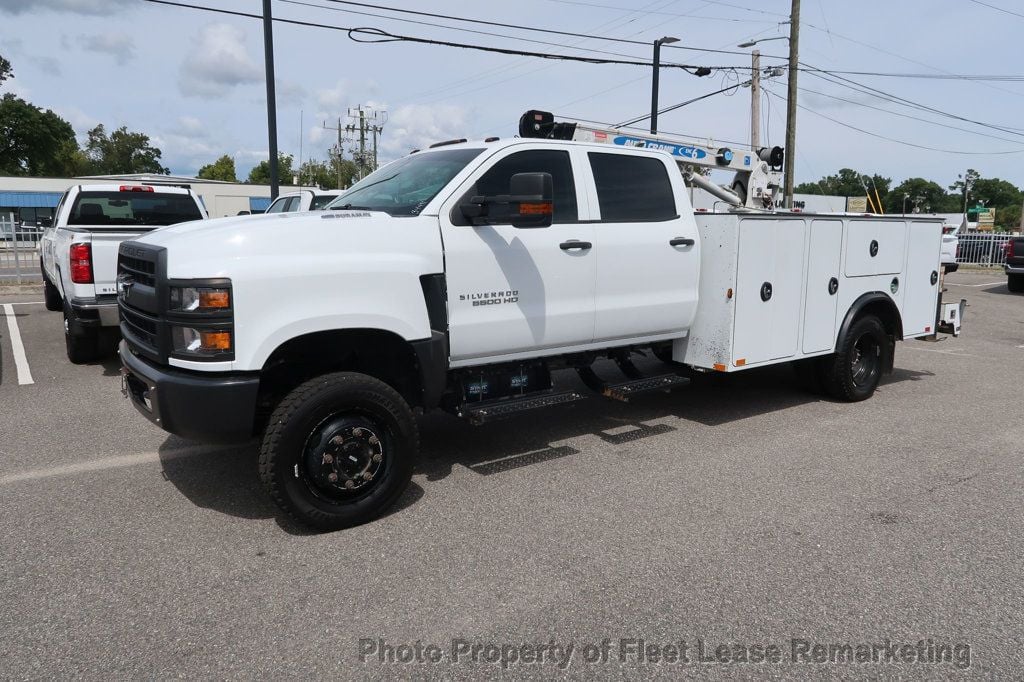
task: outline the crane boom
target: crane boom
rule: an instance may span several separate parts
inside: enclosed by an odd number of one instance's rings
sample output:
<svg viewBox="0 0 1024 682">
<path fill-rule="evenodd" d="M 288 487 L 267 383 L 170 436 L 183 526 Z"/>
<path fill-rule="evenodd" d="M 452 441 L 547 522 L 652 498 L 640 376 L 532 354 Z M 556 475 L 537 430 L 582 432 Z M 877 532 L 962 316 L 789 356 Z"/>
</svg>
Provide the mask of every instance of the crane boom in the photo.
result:
<svg viewBox="0 0 1024 682">
<path fill-rule="evenodd" d="M 530 109 L 520 119 L 519 136 L 526 137 L 567 140 L 660 150 L 671 155 L 680 167 L 687 182 L 702 189 L 735 206 L 751 209 L 773 209 L 781 184 L 781 168 L 785 154 L 780 147 L 735 152 L 730 148 L 696 144 L 672 136 L 657 134 L 641 134 L 612 127 L 605 128 L 578 121 L 555 121 L 552 113 Z M 719 169 L 735 172 L 734 178 L 730 186 L 720 186 L 712 182 L 697 171 L 702 168 Z"/>
</svg>

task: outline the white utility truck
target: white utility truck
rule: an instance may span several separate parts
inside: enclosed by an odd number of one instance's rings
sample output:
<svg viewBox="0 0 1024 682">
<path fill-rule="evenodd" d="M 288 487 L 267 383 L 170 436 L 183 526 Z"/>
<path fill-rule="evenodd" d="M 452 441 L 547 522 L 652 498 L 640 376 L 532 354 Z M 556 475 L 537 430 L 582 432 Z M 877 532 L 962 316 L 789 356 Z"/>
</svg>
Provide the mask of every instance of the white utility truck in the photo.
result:
<svg viewBox="0 0 1024 682">
<path fill-rule="evenodd" d="M 896 341 L 933 334 L 940 318 L 959 318 L 961 307 L 939 305 L 941 220 L 771 212 L 782 151 L 740 152 L 555 122 L 549 113 L 525 113 L 519 139 L 443 142 L 395 161 L 362 180 L 322 212 L 255 216 L 173 226 L 120 245 L 119 277 L 124 391 L 143 415 L 169 432 L 206 442 L 261 438 L 259 470 L 270 496 L 295 518 L 320 529 L 340 528 L 372 519 L 395 501 L 409 483 L 419 445 L 414 412 L 442 408 L 476 423 L 585 398 L 584 393 L 557 387 L 556 369 L 575 369 L 587 386 L 614 400 L 686 384 L 688 372 L 731 372 L 795 361 L 837 400 L 856 401 L 871 396 L 882 374 L 892 369 Z M 694 215 L 683 176 L 714 191 L 729 211 Z M 644 377 L 630 359 L 648 351 L 666 362 L 664 373 Z M 723 189 L 691 169 L 704 166 L 735 170 L 738 178 Z M 591 365 L 610 357 L 624 377 L 600 377 Z"/>
<path fill-rule="evenodd" d="M 119 321 L 115 282 L 117 271 L 118 247 L 121 242 L 162 226 L 180 222 L 204 219 L 207 214 L 201 202 L 191 190 L 179 187 L 144 184 L 74 185 L 60 199 L 51 222 L 42 235 L 40 245 L 45 304 L 48 310 L 64 312 L 64 332 L 68 357 L 74 364 L 96 360 L 106 348 L 109 339 L 109 352 L 113 352 Z"/>
</svg>

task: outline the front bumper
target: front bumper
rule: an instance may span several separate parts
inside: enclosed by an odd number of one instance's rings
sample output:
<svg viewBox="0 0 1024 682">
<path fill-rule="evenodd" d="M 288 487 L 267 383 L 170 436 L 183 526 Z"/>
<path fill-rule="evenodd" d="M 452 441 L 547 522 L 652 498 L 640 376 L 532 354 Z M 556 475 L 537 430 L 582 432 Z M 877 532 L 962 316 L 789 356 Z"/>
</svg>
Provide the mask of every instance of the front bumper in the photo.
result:
<svg viewBox="0 0 1024 682">
<path fill-rule="evenodd" d="M 122 369 L 123 391 L 140 413 L 156 425 L 169 432 L 191 440 L 226 443 L 247 441 L 251 439 L 259 385 L 259 374 L 255 372 L 205 373 L 158 366 L 132 353 L 126 342 L 122 341 L 119 347 Z"/>
<path fill-rule="evenodd" d="M 103 295 L 95 297 L 79 297 L 71 298 L 68 302 L 77 323 L 83 326 L 102 326 L 107 327 L 119 325 L 119 314 L 118 303 L 116 295 Z"/>
</svg>

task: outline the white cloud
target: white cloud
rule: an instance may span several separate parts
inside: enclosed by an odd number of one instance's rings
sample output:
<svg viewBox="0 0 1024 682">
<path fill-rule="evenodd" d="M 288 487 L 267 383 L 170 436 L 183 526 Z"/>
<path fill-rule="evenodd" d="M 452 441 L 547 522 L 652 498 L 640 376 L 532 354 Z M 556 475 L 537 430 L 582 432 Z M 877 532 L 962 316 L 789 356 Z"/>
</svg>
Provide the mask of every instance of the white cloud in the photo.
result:
<svg viewBox="0 0 1024 682">
<path fill-rule="evenodd" d="M 337 80 L 335 87 L 320 89 L 315 92 L 317 105 L 326 112 L 334 112 L 324 116 L 335 116 L 346 111 L 351 97 L 352 84 L 346 79 Z"/>
<path fill-rule="evenodd" d="M 390 118 L 385 125 L 381 141 L 382 156 L 392 158 L 404 155 L 413 149 L 422 148 L 436 142 L 463 137 L 469 128 L 468 110 L 459 105 L 433 104 L 431 105 L 411 105 L 400 107 L 390 114 Z"/>
<path fill-rule="evenodd" d="M 125 65 L 134 58 L 136 53 L 134 41 L 127 33 L 106 33 L 91 35 L 79 35 L 78 41 L 82 48 L 89 51 L 112 56 L 119 65 Z"/>
<path fill-rule="evenodd" d="M 222 95 L 235 86 L 262 82 L 264 77 L 263 70 L 249 54 L 245 47 L 246 35 L 242 29 L 228 24 L 216 23 L 204 26 L 194 39 L 190 53 L 183 62 L 179 82 L 180 91 L 187 96 L 213 96 Z"/>
<path fill-rule="evenodd" d="M 66 12 L 87 15 L 100 16 L 113 14 L 133 3 L 129 0 L 0 0 L 0 13 L 19 14 L 43 11 Z"/>
</svg>

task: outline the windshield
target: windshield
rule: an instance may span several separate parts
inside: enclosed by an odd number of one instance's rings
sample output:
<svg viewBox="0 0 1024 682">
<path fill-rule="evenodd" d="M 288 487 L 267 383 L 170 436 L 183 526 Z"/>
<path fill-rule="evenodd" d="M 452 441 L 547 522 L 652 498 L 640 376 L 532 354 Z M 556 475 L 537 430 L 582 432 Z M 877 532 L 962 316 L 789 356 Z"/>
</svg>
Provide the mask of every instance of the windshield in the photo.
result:
<svg viewBox="0 0 1024 682">
<path fill-rule="evenodd" d="M 148 226 L 164 226 L 182 222 L 201 219 L 202 215 L 196 202 L 190 195 L 155 192 L 123 191 L 84 191 L 79 194 L 75 201 L 68 221 L 68 225 L 103 226 L 123 226 L 127 225 Z"/>
<path fill-rule="evenodd" d="M 468 163 L 482 152 L 483 148 L 461 148 L 407 156 L 377 170 L 362 180 L 332 202 L 326 208 L 335 210 L 350 208 L 385 212 L 393 216 L 416 216 Z"/>
<path fill-rule="evenodd" d="M 317 210 L 325 208 L 330 203 L 339 195 L 330 194 L 328 195 L 317 195 L 311 200 L 310 210 Z"/>
</svg>

